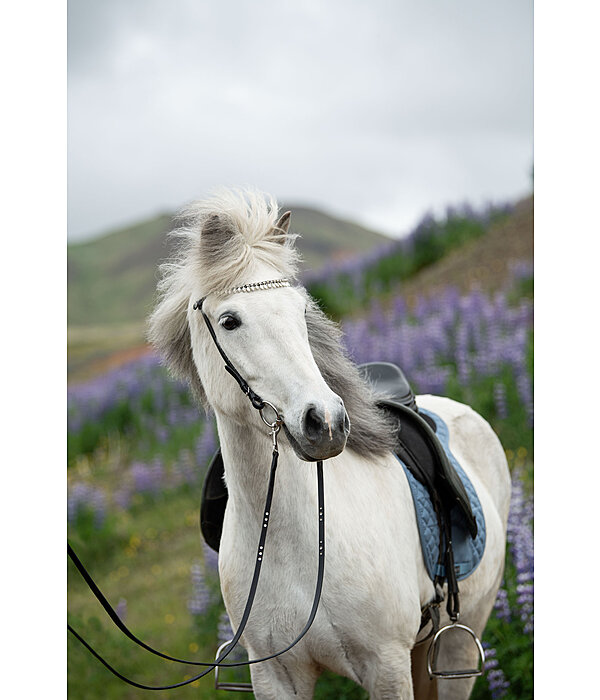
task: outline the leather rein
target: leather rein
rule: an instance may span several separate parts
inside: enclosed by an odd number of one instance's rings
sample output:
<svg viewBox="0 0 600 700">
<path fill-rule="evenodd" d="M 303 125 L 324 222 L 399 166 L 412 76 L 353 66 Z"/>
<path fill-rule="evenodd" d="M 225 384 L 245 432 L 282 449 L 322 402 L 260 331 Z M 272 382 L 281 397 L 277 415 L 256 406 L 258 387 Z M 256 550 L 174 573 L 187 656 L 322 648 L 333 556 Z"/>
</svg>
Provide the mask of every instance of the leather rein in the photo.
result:
<svg viewBox="0 0 600 700">
<path fill-rule="evenodd" d="M 137 645 L 155 655 L 167 660 L 187 665 L 208 667 L 205 671 L 186 680 L 166 686 L 149 686 L 128 678 L 113 667 L 68 623 L 67 628 L 83 646 L 115 676 L 131 686 L 146 690 L 167 690 L 182 687 L 198 680 L 218 667 L 237 667 L 260 663 L 273 659 L 287 652 L 305 636 L 315 619 L 321 596 L 324 574 L 325 550 L 325 530 L 323 462 L 317 461 L 318 523 L 319 553 L 317 579 L 312 607 L 307 623 L 297 638 L 284 649 L 268 656 L 243 662 L 222 663 L 237 645 L 246 626 L 253 605 L 261 571 L 269 522 L 279 454 L 277 442 L 277 435 L 283 422 L 275 406 L 255 393 L 232 363 L 219 343 L 212 324 L 203 309 L 205 297 L 194 303 L 193 309 L 201 311 L 206 325 L 218 351 L 225 363 L 225 368 L 236 381 L 255 409 L 259 411 L 262 420 L 269 428 L 273 443 L 273 448 L 268 487 L 253 575 L 247 600 L 239 626 L 232 640 L 213 662 L 202 662 L 182 659 L 157 650 L 140 639 L 125 625 L 75 553 L 71 545 L 67 543 L 68 555 L 94 595 L 118 629 Z M 290 285 L 286 280 L 274 280 L 231 289 L 228 293 L 268 289 Z M 262 412 L 268 406 L 275 414 L 275 420 L 271 423 Z"/>
</svg>

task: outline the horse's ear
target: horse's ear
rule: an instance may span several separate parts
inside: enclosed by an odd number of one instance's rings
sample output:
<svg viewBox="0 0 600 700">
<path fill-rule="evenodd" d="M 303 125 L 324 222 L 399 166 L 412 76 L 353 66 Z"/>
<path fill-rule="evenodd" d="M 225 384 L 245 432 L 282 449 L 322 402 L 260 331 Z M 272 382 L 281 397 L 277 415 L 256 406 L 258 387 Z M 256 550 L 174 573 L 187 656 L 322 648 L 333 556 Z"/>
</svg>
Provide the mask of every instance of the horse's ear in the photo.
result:
<svg viewBox="0 0 600 700">
<path fill-rule="evenodd" d="M 287 211 L 281 216 L 275 225 L 275 228 L 280 230 L 284 234 L 288 233 L 291 220 L 291 211 Z"/>
<path fill-rule="evenodd" d="M 274 238 L 280 240 L 284 242 L 288 236 L 291 219 L 291 211 L 287 211 L 280 217 L 274 226 L 271 233 Z"/>
<path fill-rule="evenodd" d="M 203 225 L 200 239 L 201 255 L 207 265 L 222 259 L 224 248 L 228 247 L 239 235 L 232 221 L 226 215 L 212 214 L 206 220 Z"/>
</svg>

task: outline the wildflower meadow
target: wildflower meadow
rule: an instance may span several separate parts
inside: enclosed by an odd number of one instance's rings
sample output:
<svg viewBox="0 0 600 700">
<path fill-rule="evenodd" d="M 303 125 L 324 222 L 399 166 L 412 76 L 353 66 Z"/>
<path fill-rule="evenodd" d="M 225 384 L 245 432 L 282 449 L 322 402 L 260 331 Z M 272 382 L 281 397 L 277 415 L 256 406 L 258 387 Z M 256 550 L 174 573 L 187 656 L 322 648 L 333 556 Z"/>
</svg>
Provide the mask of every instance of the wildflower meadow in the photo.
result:
<svg viewBox="0 0 600 700">
<path fill-rule="evenodd" d="M 104 592 L 136 634 L 169 653 L 209 661 L 220 644 L 230 638 L 231 631 L 220 594 L 216 554 L 201 541 L 198 517 L 201 487 L 207 466 L 218 444 L 214 419 L 195 404 L 186 386 L 171 379 L 152 353 L 68 390 L 68 536 Z M 310 291 L 340 321 L 349 355 L 358 363 L 377 360 L 398 363 L 418 393 L 443 394 L 469 404 L 490 422 L 504 445 L 512 475 L 512 494 L 504 579 L 483 639 L 486 656 L 485 673 L 476 683 L 472 698 L 533 698 L 533 334 L 532 270 L 527 264 L 515 265 L 504 287 L 489 294 L 477 289 L 464 293 L 450 287 L 407 306 L 402 294 L 401 277 L 443 255 L 447 249 L 482 235 L 492 219 L 508 211 L 489 210 L 479 215 L 464 208 L 441 223 L 428 219 L 410 240 L 336 270 L 330 269 L 305 280 Z M 69 620 L 125 674 L 148 683 L 165 684 L 191 677 L 193 671 L 150 658 L 119 637 L 74 571 L 69 570 Z M 124 698 L 139 697 L 69 639 L 69 690 L 73 698 Z M 364 698 L 366 693 L 349 681 L 327 674 L 317 684 L 316 698 Z M 180 690 L 177 697 L 217 698 L 212 675 Z M 223 680 L 247 680 L 247 670 L 223 670 Z M 393 260 L 404 259 L 402 271 Z"/>
</svg>

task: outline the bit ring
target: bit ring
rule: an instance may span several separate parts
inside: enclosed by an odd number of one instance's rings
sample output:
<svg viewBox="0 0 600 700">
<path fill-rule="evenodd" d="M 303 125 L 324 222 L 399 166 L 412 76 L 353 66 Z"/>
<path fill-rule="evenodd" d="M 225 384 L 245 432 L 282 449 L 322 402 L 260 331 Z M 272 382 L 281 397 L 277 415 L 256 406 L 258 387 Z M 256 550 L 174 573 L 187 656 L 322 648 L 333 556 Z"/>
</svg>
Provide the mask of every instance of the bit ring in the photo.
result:
<svg viewBox="0 0 600 700">
<path fill-rule="evenodd" d="M 259 410 L 260 416 L 262 420 L 272 431 L 277 432 L 280 428 L 282 422 L 282 418 L 277 410 L 274 405 L 267 401 L 263 400 L 264 406 Z M 276 418 L 274 422 L 269 422 L 263 414 L 264 407 L 269 407 L 275 414 Z"/>
</svg>

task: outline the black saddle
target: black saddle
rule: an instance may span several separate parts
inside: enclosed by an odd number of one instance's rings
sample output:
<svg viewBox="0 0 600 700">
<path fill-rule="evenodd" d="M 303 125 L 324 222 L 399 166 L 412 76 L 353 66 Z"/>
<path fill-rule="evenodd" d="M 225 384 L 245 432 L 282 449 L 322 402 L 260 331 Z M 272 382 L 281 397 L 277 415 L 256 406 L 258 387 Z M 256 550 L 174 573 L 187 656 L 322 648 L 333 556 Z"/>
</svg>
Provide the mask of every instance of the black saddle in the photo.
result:
<svg viewBox="0 0 600 700">
<path fill-rule="evenodd" d="M 391 363 L 369 363 L 359 366 L 362 375 L 372 386 L 378 399 L 378 405 L 393 415 L 398 422 L 397 454 L 414 476 L 427 488 L 439 518 L 445 518 L 455 505 L 463 515 L 470 534 L 475 537 L 477 533 L 477 525 L 464 487 L 435 433 L 435 423 L 427 416 L 419 412 L 413 392 L 401 369 Z M 218 553 L 228 495 L 224 479 L 224 466 L 220 448 L 211 460 L 203 486 L 200 515 L 202 533 L 207 544 Z"/>
<path fill-rule="evenodd" d="M 419 481 L 427 488 L 436 509 L 436 502 L 447 514 L 455 505 L 462 514 L 470 534 L 475 539 L 477 532 L 477 524 L 464 485 L 452 465 L 435 433 L 436 427 L 434 421 L 424 413 L 419 412 L 413 391 L 401 369 L 392 363 L 368 363 L 358 367 L 362 375 L 372 386 L 378 399 L 378 405 L 393 415 L 398 421 L 398 429 L 396 453 L 415 477 Z"/>
</svg>

